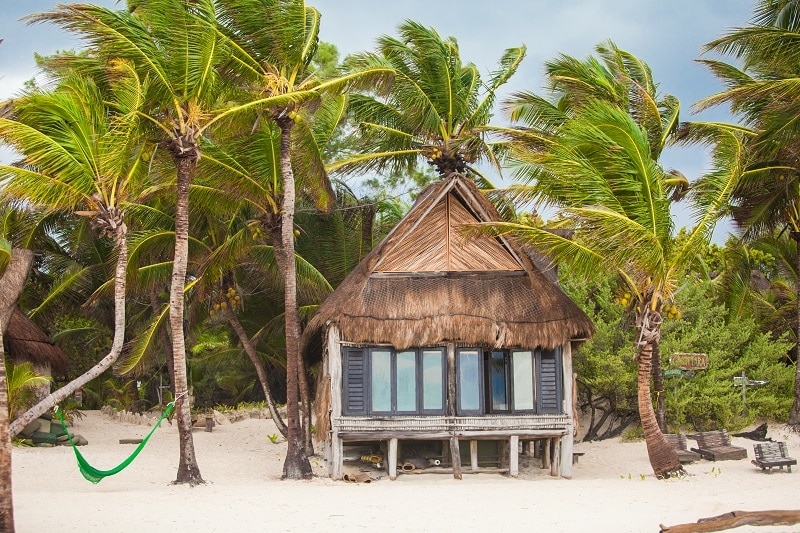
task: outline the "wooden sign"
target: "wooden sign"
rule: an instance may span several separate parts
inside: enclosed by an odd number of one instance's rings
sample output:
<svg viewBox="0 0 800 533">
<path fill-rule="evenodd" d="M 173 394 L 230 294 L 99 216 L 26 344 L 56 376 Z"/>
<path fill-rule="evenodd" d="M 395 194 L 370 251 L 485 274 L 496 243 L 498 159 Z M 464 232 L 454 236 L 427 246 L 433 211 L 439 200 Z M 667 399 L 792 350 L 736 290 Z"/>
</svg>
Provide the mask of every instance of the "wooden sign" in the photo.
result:
<svg viewBox="0 0 800 533">
<path fill-rule="evenodd" d="M 708 356 L 704 353 L 674 353 L 670 359 L 670 366 L 684 370 L 703 370 L 708 368 Z"/>
</svg>

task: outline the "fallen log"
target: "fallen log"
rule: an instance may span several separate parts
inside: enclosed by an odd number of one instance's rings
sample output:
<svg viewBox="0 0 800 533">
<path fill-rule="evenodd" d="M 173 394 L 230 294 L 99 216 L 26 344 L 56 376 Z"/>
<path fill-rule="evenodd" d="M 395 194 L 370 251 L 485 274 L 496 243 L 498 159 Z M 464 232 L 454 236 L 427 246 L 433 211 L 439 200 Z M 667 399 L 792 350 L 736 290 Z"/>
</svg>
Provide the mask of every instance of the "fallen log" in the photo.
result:
<svg viewBox="0 0 800 533">
<path fill-rule="evenodd" d="M 695 523 L 691 523 L 668 526 L 660 525 L 660 533 L 701 533 L 721 531 L 743 526 L 765 526 L 792 525 L 800 523 L 800 510 L 768 510 L 764 511 L 734 511 L 710 518 L 701 518 Z"/>
</svg>

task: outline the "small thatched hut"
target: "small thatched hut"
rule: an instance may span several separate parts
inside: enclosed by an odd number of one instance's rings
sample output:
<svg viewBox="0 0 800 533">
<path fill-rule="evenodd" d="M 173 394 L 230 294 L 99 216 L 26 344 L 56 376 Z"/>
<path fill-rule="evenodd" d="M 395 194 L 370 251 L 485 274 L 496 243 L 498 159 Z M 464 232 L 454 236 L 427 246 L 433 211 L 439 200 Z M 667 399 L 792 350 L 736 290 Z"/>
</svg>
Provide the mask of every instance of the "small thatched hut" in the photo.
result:
<svg viewBox="0 0 800 533">
<path fill-rule="evenodd" d="M 50 376 L 66 372 L 67 366 L 66 356 L 60 348 L 29 318 L 18 308 L 15 308 L 3 336 L 3 345 L 7 358 L 15 364 L 26 362 L 31 362 L 36 372 L 42 375 Z"/>
<path fill-rule="evenodd" d="M 343 282 L 322 305 L 304 332 L 305 357 L 322 361 L 317 390 L 317 437 L 323 440 L 332 478 L 342 478 L 344 457 L 371 446 L 386 452 L 386 463 L 391 479 L 396 476 L 399 456 L 402 469 L 420 468 L 420 455 L 431 465 L 451 465 L 455 476 L 461 475 L 461 449 L 472 471 L 507 471 L 514 477 L 518 472 L 519 442 L 538 442 L 553 475 L 571 476 L 573 429 L 571 341 L 589 337 L 594 331 L 591 321 L 537 265 L 529 253 L 511 238 L 487 236 L 465 237 L 461 227 L 478 222 L 501 220 L 495 208 L 470 180 L 456 174 L 425 189 L 407 215 Z"/>
</svg>

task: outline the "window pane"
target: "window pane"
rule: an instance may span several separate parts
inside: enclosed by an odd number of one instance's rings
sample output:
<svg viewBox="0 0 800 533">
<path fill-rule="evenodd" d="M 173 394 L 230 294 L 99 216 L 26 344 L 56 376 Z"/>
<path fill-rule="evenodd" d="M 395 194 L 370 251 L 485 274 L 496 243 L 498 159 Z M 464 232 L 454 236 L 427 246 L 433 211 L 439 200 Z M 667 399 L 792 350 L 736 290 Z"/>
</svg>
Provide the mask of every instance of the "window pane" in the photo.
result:
<svg viewBox="0 0 800 533">
<path fill-rule="evenodd" d="M 441 350 L 424 350 L 422 356 L 423 378 L 423 409 L 428 410 L 443 410 L 443 405 L 444 384 L 443 381 L 443 354 Z"/>
<path fill-rule="evenodd" d="M 371 407 L 372 411 L 383 412 L 387 412 L 391 411 L 391 352 L 375 350 L 371 352 Z"/>
<path fill-rule="evenodd" d="M 490 360 L 490 377 L 491 385 L 492 411 L 503 411 L 508 410 L 508 399 L 506 389 L 506 366 L 504 352 L 492 352 Z"/>
<path fill-rule="evenodd" d="M 397 411 L 402 412 L 416 412 L 417 408 L 416 401 L 416 353 L 413 351 L 397 352 Z"/>
<path fill-rule="evenodd" d="M 534 410 L 533 382 L 533 355 L 531 351 L 514 351 L 512 355 L 513 379 L 513 404 L 515 410 Z"/>
<path fill-rule="evenodd" d="M 459 352 L 459 401 L 460 409 L 466 411 L 476 411 L 480 409 L 480 353 L 476 350 L 463 350 Z"/>
</svg>

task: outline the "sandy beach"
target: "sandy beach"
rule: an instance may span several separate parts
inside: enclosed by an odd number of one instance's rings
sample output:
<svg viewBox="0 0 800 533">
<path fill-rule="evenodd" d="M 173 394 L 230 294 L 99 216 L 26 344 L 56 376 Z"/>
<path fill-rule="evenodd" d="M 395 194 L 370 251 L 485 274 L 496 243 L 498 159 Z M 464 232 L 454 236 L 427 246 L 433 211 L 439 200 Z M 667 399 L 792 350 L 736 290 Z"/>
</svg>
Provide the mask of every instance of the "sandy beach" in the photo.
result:
<svg viewBox="0 0 800 533">
<path fill-rule="evenodd" d="M 461 482 L 442 474 L 400 475 L 395 482 L 384 477 L 371 483 L 353 484 L 325 478 L 326 466 L 320 457 L 311 460 L 320 477 L 302 482 L 280 480 L 286 442 L 271 443 L 267 435 L 278 433 L 270 420 L 249 419 L 215 427 L 212 433 L 196 429 L 194 437 L 200 470 L 207 484 L 193 487 L 172 485 L 178 466 L 178 427 L 163 423 L 136 460 L 127 469 L 94 485 L 82 478 L 71 447 L 37 448 L 13 448 L 13 490 L 16 529 L 20 533 L 52 531 L 121 532 L 163 531 L 182 532 L 319 531 L 459 531 L 636 532 L 659 531 L 659 524 L 674 525 L 737 510 L 799 509 L 797 490 L 800 472 L 764 474 L 749 462 L 753 457 L 753 441 L 733 437 L 733 444 L 748 448 L 748 460 L 716 462 L 703 460 L 686 466 L 687 478 L 660 482 L 652 476 L 643 442 L 626 443 L 616 440 L 576 444 L 576 451 L 586 453 L 574 467 L 572 480 L 558 479 L 525 460 L 518 480 L 496 474 L 465 474 Z M 90 442 L 80 450 L 92 465 L 103 470 L 116 466 L 132 452 L 134 445 L 118 443 L 120 439 L 142 438 L 150 428 L 111 420 L 98 411 L 90 411 L 70 429 Z M 772 425 L 767 436 L 787 441 L 791 455 L 800 457 L 800 438 Z M 738 528 L 733 531 L 783 532 L 800 530 L 798 526 Z"/>
</svg>

